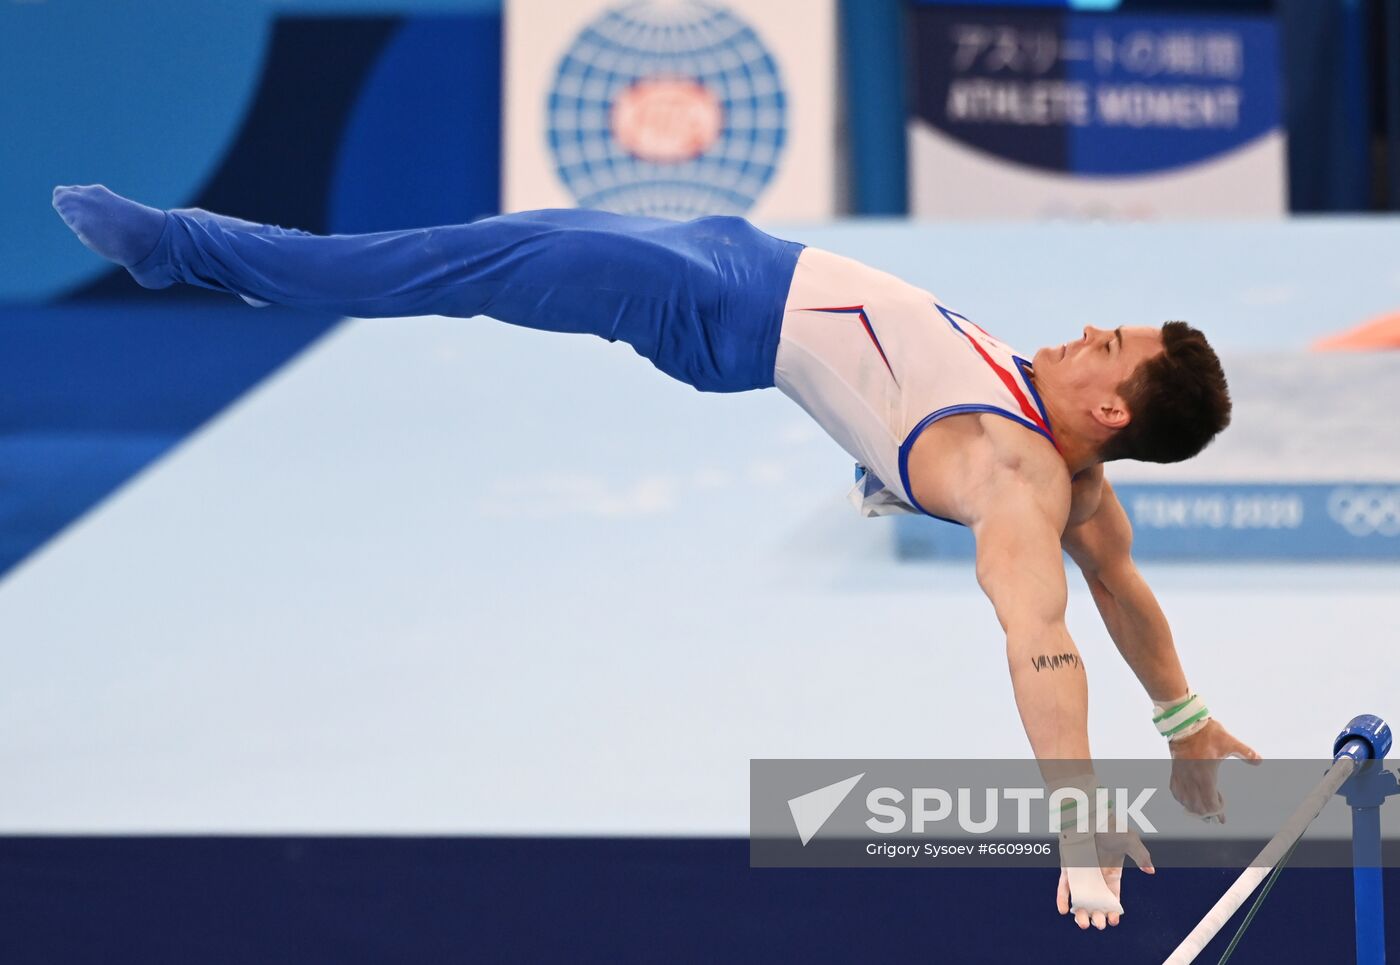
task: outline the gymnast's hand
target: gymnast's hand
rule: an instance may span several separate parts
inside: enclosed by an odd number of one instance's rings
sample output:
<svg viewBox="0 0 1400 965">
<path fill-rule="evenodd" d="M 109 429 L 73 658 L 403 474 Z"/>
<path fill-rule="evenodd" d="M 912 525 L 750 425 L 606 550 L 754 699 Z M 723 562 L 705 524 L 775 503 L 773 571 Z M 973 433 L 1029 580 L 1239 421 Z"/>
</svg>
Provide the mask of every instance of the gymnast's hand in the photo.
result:
<svg viewBox="0 0 1400 965">
<path fill-rule="evenodd" d="M 1061 836 L 1062 869 L 1057 890 L 1057 910 L 1062 916 L 1073 912 L 1075 922 L 1081 930 L 1091 925 L 1102 931 L 1108 925 L 1117 926 L 1123 913 L 1120 900 L 1124 857 L 1130 857 L 1144 873 L 1155 874 L 1150 855 L 1136 831 Z M 1083 846 L 1091 841 L 1096 850 L 1099 867 L 1078 866 L 1084 855 Z"/>
<path fill-rule="evenodd" d="M 1205 727 L 1190 736 L 1170 743 L 1173 760 L 1170 787 L 1173 795 L 1189 813 L 1200 817 L 1204 820 L 1225 823 L 1224 800 L 1218 789 L 1218 773 L 1221 761 L 1235 756 L 1255 766 L 1263 759 L 1257 752 L 1234 737 L 1216 720 L 1210 719 Z"/>
</svg>

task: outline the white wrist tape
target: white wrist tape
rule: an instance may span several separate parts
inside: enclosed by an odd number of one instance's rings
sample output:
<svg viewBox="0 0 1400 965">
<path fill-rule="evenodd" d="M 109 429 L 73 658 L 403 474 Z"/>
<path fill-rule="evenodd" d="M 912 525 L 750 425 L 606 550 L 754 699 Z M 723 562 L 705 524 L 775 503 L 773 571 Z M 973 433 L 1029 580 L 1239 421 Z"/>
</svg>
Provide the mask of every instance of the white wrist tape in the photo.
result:
<svg viewBox="0 0 1400 965">
<path fill-rule="evenodd" d="M 1191 694 L 1163 703 L 1153 703 L 1153 721 L 1160 734 L 1170 741 L 1179 740 L 1190 736 L 1203 728 L 1211 718 L 1207 707 L 1200 696 L 1196 694 Z"/>
<path fill-rule="evenodd" d="M 1124 911 L 1119 900 L 1115 898 L 1098 866 L 1082 867 L 1071 863 L 1066 869 L 1071 897 L 1071 911 L 1076 912 L 1082 910 L 1089 912 L 1122 915 Z"/>
<path fill-rule="evenodd" d="M 1055 782 L 1057 786 L 1050 791 L 1052 813 L 1059 816 L 1058 839 L 1061 863 L 1068 877 L 1071 912 L 1086 911 L 1093 914 L 1121 915 L 1123 910 L 1104 878 L 1101 869 L 1102 861 L 1097 850 L 1095 826 L 1106 822 L 1110 806 L 1105 799 L 1102 808 L 1097 781 L 1091 773 Z M 1088 817 L 1087 830 L 1081 830 L 1080 819 Z M 1065 792 L 1082 792 L 1083 800 L 1077 795 L 1065 798 Z M 1088 803 L 1087 815 L 1082 805 Z"/>
</svg>

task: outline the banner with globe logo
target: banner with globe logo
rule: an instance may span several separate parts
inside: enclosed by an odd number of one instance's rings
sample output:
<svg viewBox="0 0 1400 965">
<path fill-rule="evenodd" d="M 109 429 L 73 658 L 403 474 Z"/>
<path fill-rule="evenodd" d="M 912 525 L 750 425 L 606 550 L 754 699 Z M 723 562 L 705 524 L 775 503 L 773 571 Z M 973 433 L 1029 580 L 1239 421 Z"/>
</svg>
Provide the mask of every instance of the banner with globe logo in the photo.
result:
<svg viewBox="0 0 1400 965">
<path fill-rule="evenodd" d="M 623 3 L 585 0 L 564 7 L 549 0 L 509 0 L 506 10 L 506 144 L 502 195 L 506 210 L 574 206 L 677 219 L 723 214 L 762 218 L 821 218 L 835 214 L 835 0 L 753 0 L 725 3 L 708 0 L 635 0 Z"/>
</svg>

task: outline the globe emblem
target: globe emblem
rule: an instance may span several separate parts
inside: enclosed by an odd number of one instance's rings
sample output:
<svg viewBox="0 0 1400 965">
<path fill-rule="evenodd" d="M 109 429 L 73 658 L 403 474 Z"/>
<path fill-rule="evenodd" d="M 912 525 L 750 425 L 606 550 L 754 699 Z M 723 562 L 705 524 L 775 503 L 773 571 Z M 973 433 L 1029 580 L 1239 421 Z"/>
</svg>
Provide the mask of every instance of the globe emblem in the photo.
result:
<svg viewBox="0 0 1400 965">
<path fill-rule="evenodd" d="M 639 81 L 622 92 L 613 105 L 611 127 L 620 144 L 635 156 L 644 160 L 677 163 L 698 157 L 714 145 L 721 133 L 724 111 L 717 98 L 702 85 L 688 80 L 649 79 Z"/>
<path fill-rule="evenodd" d="M 608 10 L 585 27 L 560 62 L 548 100 L 549 143 L 558 174 L 580 206 L 633 214 L 682 219 L 712 214 L 747 213 L 773 177 L 786 140 L 786 99 L 777 65 L 752 28 L 724 7 L 698 0 L 643 0 Z"/>
</svg>

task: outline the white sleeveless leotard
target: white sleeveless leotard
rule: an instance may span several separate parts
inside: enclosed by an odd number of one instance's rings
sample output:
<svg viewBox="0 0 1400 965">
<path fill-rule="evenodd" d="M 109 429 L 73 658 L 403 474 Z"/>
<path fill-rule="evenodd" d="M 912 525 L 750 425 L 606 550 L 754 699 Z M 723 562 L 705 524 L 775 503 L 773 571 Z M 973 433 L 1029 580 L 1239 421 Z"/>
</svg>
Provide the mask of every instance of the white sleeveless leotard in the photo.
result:
<svg viewBox="0 0 1400 965">
<path fill-rule="evenodd" d="M 908 454 L 922 430 L 942 418 L 960 413 L 985 412 L 1001 415 L 1054 440 L 1046 412 L 1030 379 L 1030 363 L 962 315 L 941 304 L 932 294 L 854 260 L 808 247 L 799 258 L 788 295 L 777 353 L 775 383 L 807 412 L 857 461 L 857 482 L 851 498 L 865 516 L 926 512 L 912 495 L 908 475 Z"/>
</svg>

